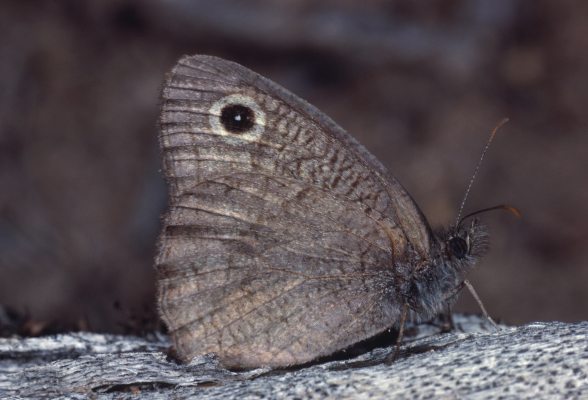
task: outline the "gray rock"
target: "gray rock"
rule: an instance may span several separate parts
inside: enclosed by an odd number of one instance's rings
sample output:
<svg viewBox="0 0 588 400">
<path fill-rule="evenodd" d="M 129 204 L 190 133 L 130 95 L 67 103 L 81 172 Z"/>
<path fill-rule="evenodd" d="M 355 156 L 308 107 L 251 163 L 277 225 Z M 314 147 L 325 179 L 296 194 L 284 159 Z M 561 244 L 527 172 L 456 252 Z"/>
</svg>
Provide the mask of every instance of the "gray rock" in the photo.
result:
<svg viewBox="0 0 588 400">
<path fill-rule="evenodd" d="M 519 327 L 502 327 L 497 331 L 478 317 L 455 316 L 456 329 L 449 333 L 441 333 L 433 326 L 424 324 L 416 327 L 417 335 L 406 339 L 395 362 L 389 365 L 383 361 L 395 347 L 377 349 L 349 360 L 328 362 L 290 370 L 259 369 L 245 372 L 231 372 L 220 367 L 212 355 L 202 356 L 185 366 L 167 360 L 165 352 L 169 345 L 167 338 L 155 335 L 149 339 L 125 336 L 79 333 L 36 338 L 0 338 L 0 398 L 88 398 L 113 399 L 138 394 L 140 398 L 157 399 L 193 397 L 204 398 L 412 398 L 465 398 L 469 399 L 524 398 L 588 398 L 588 322 L 572 323 L 535 323 Z"/>
</svg>

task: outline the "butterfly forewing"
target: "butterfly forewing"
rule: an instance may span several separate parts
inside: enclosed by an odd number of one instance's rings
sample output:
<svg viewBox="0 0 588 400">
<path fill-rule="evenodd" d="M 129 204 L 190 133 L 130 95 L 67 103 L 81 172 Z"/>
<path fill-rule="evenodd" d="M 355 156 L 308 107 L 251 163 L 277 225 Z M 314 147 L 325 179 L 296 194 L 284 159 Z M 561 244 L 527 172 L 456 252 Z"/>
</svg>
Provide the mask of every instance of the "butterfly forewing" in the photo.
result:
<svg viewBox="0 0 588 400">
<path fill-rule="evenodd" d="M 392 326 L 397 321 L 401 306 L 394 285 L 393 264 L 404 259 L 407 246 L 426 255 L 430 232 L 417 207 L 398 183 L 388 175 L 379 162 L 322 113 L 279 86 L 237 64 L 208 56 L 184 57 L 169 75 L 163 91 L 160 140 L 164 157 L 164 169 L 170 192 L 170 207 L 164 219 L 157 260 L 160 313 L 169 328 L 180 357 L 186 360 L 203 353 L 217 353 L 224 365 L 243 368 L 263 365 L 282 366 L 301 363 L 337 351 Z"/>
</svg>

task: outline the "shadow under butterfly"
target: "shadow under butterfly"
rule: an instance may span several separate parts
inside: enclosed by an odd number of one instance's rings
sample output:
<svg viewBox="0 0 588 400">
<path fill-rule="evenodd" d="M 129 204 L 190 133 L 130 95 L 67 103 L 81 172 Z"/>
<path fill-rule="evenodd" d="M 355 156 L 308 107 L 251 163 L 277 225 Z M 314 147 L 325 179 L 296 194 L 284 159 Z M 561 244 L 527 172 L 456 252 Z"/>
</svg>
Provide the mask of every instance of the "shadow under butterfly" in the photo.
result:
<svg viewBox="0 0 588 400">
<path fill-rule="evenodd" d="M 305 363 L 334 353 L 397 325 L 401 332 L 406 320 L 430 319 L 451 305 L 464 285 L 473 290 L 464 277 L 487 249 L 487 230 L 475 219 L 464 225 L 467 215 L 445 230 L 434 232 L 410 195 L 373 155 L 322 112 L 273 82 L 236 63 L 207 55 L 183 57 L 168 75 L 164 86 L 159 130 L 165 176 L 169 187 L 169 209 L 164 217 L 156 261 L 159 313 L 169 329 L 177 355 L 183 362 L 206 353 L 216 353 L 224 367 L 242 369 L 264 366 L 281 367 Z"/>
</svg>

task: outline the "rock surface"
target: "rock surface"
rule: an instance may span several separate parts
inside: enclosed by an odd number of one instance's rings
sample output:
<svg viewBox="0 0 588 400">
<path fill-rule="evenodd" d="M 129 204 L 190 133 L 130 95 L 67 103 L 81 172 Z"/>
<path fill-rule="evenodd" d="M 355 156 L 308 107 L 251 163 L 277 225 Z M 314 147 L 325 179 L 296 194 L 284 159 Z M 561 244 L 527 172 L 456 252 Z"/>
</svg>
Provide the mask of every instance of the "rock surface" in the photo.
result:
<svg viewBox="0 0 588 400">
<path fill-rule="evenodd" d="M 36 338 L 0 338 L 0 398 L 93 398 L 110 399 L 135 396 L 145 399 L 156 399 L 193 397 L 204 398 L 412 398 L 461 398 L 476 399 L 517 398 L 588 398 L 588 322 L 568 324 L 555 322 L 530 324 L 518 327 L 502 327 L 497 331 L 477 317 L 455 316 L 455 330 L 443 334 L 430 325 L 418 325 L 418 335 L 406 339 L 395 362 L 389 365 L 383 361 L 394 347 L 378 348 L 352 359 L 328 362 L 290 370 L 259 369 L 245 372 L 231 372 L 220 367 L 213 356 L 199 357 L 186 366 L 167 360 L 166 353 L 169 343 L 165 337 L 156 335 L 149 339 L 133 337 L 85 333 L 68 334 Z"/>
</svg>

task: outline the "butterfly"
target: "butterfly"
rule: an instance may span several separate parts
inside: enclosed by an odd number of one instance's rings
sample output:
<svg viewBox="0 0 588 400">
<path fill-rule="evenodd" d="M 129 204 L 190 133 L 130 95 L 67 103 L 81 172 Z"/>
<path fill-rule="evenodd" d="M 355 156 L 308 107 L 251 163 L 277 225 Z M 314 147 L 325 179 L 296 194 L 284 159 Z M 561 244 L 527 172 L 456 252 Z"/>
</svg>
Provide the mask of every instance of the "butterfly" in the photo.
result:
<svg viewBox="0 0 588 400">
<path fill-rule="evenodd" d="M 460 221 L 447 229 L 434 232 L 413 199 L 389 171 L 357 141 L 322 112 L 275 83 L 234 62 L 210 56 L 184 56 L 168 75 L 163 88 L 159 136 L 163 160 L 163 168 L 169 191 L 169 210 L 164 214 L 156 259 L 159 313 L 169 330 L 178 357 L 186 362 L 201 354 L 214 353 L 227 368 L 281 367 L 305 363 L 341 350 L 410 319 L 427 319 L 443 311 L 455 300 L 468 272 L 487 249 L 487 231 L 475 218 L 467 225 Z"/>
</svg>

